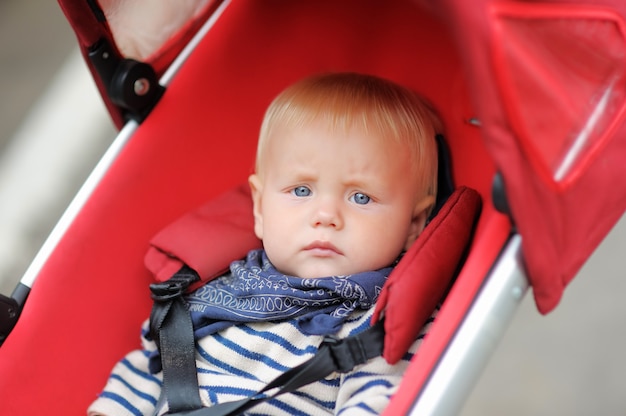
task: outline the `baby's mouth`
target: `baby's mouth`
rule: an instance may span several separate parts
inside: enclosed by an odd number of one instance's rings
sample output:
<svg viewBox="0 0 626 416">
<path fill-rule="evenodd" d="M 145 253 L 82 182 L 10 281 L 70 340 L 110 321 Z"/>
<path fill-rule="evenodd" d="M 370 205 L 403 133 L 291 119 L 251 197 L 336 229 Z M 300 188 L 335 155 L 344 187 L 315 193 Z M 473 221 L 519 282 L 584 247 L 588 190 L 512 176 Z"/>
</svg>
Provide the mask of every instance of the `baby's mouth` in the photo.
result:
<svg viewBox="0 0 626 416">
<path fill-rule="evenodd" d="M 305 247 L 304 250 L 312 253 L 317 255 L 326 257 L 336 255 L 343 255 L 343 253 L 335 246 L 331 243 L 327 241 L 314 241 Z"/>
</svg>

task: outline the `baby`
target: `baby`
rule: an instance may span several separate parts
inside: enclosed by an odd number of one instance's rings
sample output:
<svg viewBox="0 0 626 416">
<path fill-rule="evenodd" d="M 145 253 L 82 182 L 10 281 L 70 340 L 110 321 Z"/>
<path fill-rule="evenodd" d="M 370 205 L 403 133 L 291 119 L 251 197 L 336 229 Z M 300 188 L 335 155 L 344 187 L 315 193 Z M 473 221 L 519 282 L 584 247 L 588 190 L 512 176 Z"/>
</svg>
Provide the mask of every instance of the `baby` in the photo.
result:
<svg viewBox="0 0 626 416">
<path fill-rule="evenodd" d="M 421 233 L 436 198 L 437 160 L 435 137 L 441 126 L 435 114 L 416 94 L 394 83 L 373 76 L 350 73 L 319 75 L 302 80 L 283 91 L 268 108 L 261 128 L 255 173 L 248 178 L 253 197 L 254 231 L 263 242 L 263 249 L 250 252 L 246 259 L 233 262 L 227 274 L 202 286 L 186 298 L 191 310 L 196 339 L 196 360 L 201 399 L 205 406 L 249 397 L 283 372 L 313 356 L 325 335 L 332 334 L 343 338 L 368 328 L 376 299 L 394 265 Z M 346 374 L 336 374 L 255 406 L 250 412 L 275 415 L 348 414 L 379 413 L 386 407 L 422 337 L 418 338 L 403 360 L 391 366 L 380 356 Z M 103 393 L 90 407 L 89 415 L 148 415 L 166 412 L 168 406 L 158 409 L 162 380 L 159 364 L 153 359 L 157 349 L 144 324 L 143 350 L 132 352 L 115 366 Z"/>
</svg>

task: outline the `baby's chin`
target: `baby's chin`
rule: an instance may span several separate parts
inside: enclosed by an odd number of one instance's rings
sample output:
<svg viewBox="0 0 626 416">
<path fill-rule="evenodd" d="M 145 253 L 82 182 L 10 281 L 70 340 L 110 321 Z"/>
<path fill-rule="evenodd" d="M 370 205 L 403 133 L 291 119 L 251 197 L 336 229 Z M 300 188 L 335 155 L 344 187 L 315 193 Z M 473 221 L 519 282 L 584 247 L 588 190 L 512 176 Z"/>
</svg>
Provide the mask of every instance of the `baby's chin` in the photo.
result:
<svg viewBox="0 0 626 416">
<path fill-rule="evenodd" d="M 348 268 L 344 267 L 333 267 L 330 265 L 324 264 L 314 266 L 304 267 L 284 268 L 286 269 L 276 268 L 283 274 L 306 279 L 316 279 L 329 278 L 335 276 L 347 276 L 367 271 L 370 269 L 365 269 L 353 267 Z"/>
</svg>

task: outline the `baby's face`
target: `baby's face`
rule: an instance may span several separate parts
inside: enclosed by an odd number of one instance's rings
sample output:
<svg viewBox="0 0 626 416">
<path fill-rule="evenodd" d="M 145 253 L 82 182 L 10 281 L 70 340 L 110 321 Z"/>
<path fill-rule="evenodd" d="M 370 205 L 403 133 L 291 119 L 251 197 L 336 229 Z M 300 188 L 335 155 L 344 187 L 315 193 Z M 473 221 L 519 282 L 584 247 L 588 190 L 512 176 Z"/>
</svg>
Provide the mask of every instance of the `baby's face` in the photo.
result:
<svg viewBox="0 0 626 416">
<path fill-rule="evenodd" d="M 415 182 L 411 174 L 409 154 L 403 146 L 389 139 L 384 143 L 380 138 L 367 136 L 357 128 L 345 133 L 341 130 L 332 132 L 326 126 L 315 124 L 297 129 L 282 127 L 276 129 L 268 142 L 260 172 L 250 177 L 255 207 L 255 231 L 262 240 L 268 257 L 277 269 L 285 274 L 306 278 L 312 278 L 350 274 L 377 269 L 390 265 L 404 248 L 408 247 L 422 230 L 426 215 L 424 211 L 432 202 L 432 196 L 419 200 Z"/>
</svg>

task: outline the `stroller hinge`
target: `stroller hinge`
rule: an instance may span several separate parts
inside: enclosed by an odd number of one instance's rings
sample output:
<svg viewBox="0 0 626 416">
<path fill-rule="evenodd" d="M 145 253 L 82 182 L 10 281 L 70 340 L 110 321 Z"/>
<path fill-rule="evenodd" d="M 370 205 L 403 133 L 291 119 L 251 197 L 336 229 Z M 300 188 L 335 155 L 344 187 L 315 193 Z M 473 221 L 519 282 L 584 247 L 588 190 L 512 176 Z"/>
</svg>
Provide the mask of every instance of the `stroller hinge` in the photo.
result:
<svg viewBox="0 0 626 416">
<path fill-rule="evenodd" d="M 21 313 L 23 306 L 30 291 L 29 287 L 19 282 L 11 297 L 8 297 L 0 294 L 0 344 L 1 346 L 15 326 Z"/>
<path fill-rule="evenodd" d="M 103 38 L 91 47 L 88 54 L 89 59 L 93 65 L 105 87 L 107 94 L 113 103 L 122 109 L 126 118 L 139 122 L 143 121 L 164 93 L 165 87 L 159 84 L 155 71 L 149 64 L 132 59 L 121 57 L 118 51 L 112 47 L 108 40 Z"/>
</svg>

